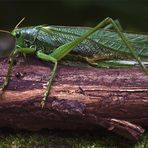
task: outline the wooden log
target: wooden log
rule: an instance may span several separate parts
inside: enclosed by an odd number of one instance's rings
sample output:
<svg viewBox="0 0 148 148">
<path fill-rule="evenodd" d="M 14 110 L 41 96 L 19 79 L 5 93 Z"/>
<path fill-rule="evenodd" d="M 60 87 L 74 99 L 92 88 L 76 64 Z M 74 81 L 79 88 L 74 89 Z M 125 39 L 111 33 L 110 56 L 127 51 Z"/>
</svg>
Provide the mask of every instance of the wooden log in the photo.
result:
<svg viewBox="0 0 148 148">
<path fill-rule="evenodd" d="M 51 91 L 47 103 L 43 109 L 41 109 L 40 102 L 42 98 L 47 81 L 53 65 L 34 58 L 30 57 L 26 59 L 18 58 L 12 74 L 11 80 L 6 90 L 0 93 L 0 127 L 10 127 L 16 129 L 39 130 L 44 128 L 51 129 L 74 130 L 85 129 L 90 130 L 102 127 L 132 140 L 137 140 L 144 131 L 144 128 L 148 128 L 148 78 L 139 67 L 116 69 L 96 68 L 90 67 L 66 66 L 62 65 L 58 66 L 56 77 L 53 83 Z M 1 85 L 7 71 L 8 64 L 5 59 L 0 62 L 0 83 Z"/>
</svg>

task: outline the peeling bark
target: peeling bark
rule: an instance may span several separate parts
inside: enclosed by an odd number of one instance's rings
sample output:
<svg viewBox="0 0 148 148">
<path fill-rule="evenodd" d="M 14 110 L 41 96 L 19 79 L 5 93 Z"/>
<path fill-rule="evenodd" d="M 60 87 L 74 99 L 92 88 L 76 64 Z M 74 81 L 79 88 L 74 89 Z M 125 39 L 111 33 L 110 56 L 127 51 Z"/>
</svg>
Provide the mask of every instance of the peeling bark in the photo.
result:
<svg viewBox="0 0 148 148">
<path fill-rule="evenodd" d="M 43 96 L 45 86 L 52 67 L 52 65 L 46 62 L 40 61 L 37 59 L 30 57 L 25 60 L 21 58 L 18 58 L 17 63 L 14 68 L 10 82 L 6 90 L 0 93 L 0 127 L 9 127 L 17 129 L 38 130 L 45 128 L 52 129 L 76 130 L 79 129 L 94 129 L 101 127 L 133 140 L 137 140 L 144 131 L 144 128 L 148 128 L 148 78 L 139 67 L 116 69 L 96 68 L 88 67 L 68 66 L 60 65 L 57 72 L 55 80 L 54 80 L 47 104 L 42 110 L 40 106 L 40 102 Z M 7 64 L 6 60 L 0 61 L 0 84 L 2 84 L 4 77 L 6 73 L 8 64 Z"/>
</svg>

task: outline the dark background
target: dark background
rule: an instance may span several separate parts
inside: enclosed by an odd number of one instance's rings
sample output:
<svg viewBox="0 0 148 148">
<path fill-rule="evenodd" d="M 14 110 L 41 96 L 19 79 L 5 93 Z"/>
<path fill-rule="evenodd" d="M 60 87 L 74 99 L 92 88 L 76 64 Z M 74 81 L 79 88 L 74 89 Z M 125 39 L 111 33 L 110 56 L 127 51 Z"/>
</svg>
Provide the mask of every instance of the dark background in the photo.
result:
<svg viewBox="0 0 148 148">
<path fill-rule="evenodd" d="M 126 30 L 142 32 L 148 32 L 148 0 L 25 0 L 0 0 L 0 29 L 12 30 L 17 23 L 24 17 L 27 19 L 20 25 L 23 26 L 38 25 L 42 24 L 57 25 L 62 25 L 83 26 L 94 26 L 102 20 L 107 17 L 111 17 L 114 19 L 118 19 L 122 25 L 122 27 Z"/>
</svg>

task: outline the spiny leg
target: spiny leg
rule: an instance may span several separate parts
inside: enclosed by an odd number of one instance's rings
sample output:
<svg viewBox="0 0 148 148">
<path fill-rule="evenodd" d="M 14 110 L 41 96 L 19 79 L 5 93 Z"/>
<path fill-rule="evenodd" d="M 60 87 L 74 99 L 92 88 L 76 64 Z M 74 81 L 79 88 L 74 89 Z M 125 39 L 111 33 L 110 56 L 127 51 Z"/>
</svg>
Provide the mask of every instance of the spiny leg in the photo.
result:
<svg viewBox="0 0 148 148">
<path fill-rule="evenodd" d="M 12 70 L 14 63 L 14 61 L 16 57 L 19 52 L 21 53 L 28 54 L 32 53 L 36 51 L 36 48 L 35 47 L 29 48 L 23 48 L 19 47 L 21 48 L 16 48 L 12 53 L 10 56 L 10 65 L 9 63 L 7 74 L 3 84 L 0 88 L 2 90 L 7 86 L 9 81 Z"/>
<path fill-rule="evenodd" d="M 133 56 L 137 61 L 143 70 L 146 74 L 147 75 L 148 75 L 148 71 L 144 65 L 142 63 L 140 57 L 138 57 L 138 56 L 135 51 L 135 50 L 130 43 L 126 37 L 121 31 L 119 26 L 113 21 L 115 20 L 112 20 L 112 19 L 108 17 L 108 18 L 105 19 L 96 26 L 89 31 L 85 34 L 80 37 L 79 43 L 85 39 L 96 31 L 100 28 L 101 28 L 109 24 L 113 25 L 112 26 L 118 34 L 124 43 L 126 45 Z"/>
<path fill-rule="evenodd" d="M 5 88 L 8 84 L 12 70 L 14 63 L 16 57 L 18 53 L 17 49 L 15 49 L 11 55 L 9 60 L 10 62 L 8 68 L 7 74 L 3 83 L 1 87 L 0 86 L 0 90 L 4 90 Z"/>
<path fill-rule="evenodd" d="M 37 57 L 41 59 L 46 61 L 50 61 L 54 63 L 54 67 L 49 78 L 49 81 L 47 83 L 47 87 L 44 93 L 44 96 L 41 102 L 41 107 L 43 108 L 47 100 L 49 92 L 50 92 L 52 82 L 55 76 L 56 71 L 57 67 L 57 60 L 53 57 L 50 55 L 48 55 L 42 52 L 43 51 L 38 51 L 37 53 Z"/>
<path fill-rule="evenodd" d="M 140 57 L 138 57 L 135 51 L 135 50 L 130 43 L 126 37 L 121 31 L 119 27 L 117 25 L 111 18 L 107 18 L 106 21 L 106 23 L 108 23 L 112 24 L 116 32 L 118 33 L 122 40 L 128 48 L 132 54 L 133 56 L 137 61 L 143 70 L 146 74 L 147 75 L 148 75 L 148 71 L 144 65 L 143 65 L 141 60 Z"/>
</svg>

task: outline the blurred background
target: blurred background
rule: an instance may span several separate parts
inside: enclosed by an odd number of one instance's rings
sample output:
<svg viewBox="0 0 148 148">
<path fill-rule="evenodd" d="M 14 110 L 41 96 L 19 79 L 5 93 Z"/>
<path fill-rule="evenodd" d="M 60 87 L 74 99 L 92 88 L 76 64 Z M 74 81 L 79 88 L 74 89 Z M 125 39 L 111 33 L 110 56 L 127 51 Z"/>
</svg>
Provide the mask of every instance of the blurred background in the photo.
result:
<svg viewBox="0 0 148 148">
<path fill-rule="evenodd" d="M 102 20 L 107 17 L 111 17 L 114 19 L 118 19 L 122 25 L 125 31 L 129 31 L 148 32 L 148 0 L 0 0 L 0 29 L 12 30 L 17 23 L 24 17 L 27 19 L 20 25 L 23 26 L 38 25 L 42 24 L 57 25 L 61 25 L 82 26 L 94 26 Z"/>
</svg>

